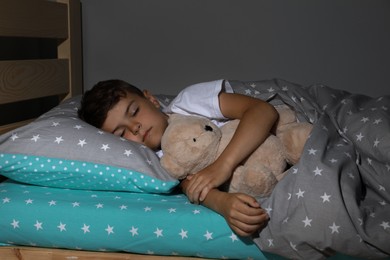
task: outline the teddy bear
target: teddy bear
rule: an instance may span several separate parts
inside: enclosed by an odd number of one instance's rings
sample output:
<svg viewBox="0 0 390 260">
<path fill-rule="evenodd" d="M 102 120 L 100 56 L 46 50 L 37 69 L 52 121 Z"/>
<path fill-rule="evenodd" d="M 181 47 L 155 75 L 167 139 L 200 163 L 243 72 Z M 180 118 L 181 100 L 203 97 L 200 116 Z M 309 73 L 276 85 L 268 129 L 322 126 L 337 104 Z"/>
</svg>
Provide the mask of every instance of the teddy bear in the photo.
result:
<svg viewBox="0 0 390 260">
<path fill-rule="evenodd" d="M 299 159 L 303 149 L 304 144 L 309 135 L 312 128 L 311 124 L 298 122 L 294 111 L 285 105 L 276 107 L 279 114 L 279 118 L 274 130 L 274 134 L 270 134 L 267 138 L 250 156 L 235 169 L 231 178 L 220 187 L 228 192 L 237 193 L 235 192 L 245 193 L 258 198 L 270 196 L 274 186 L 285 176 L 287 167 L 296 163 Z M 208 166 L 220 155 L 231 139 L 237 127 L 239 120 L 235 120 L 229 121 L 220 128 L 215 125 L 212 121 L 204 117 L 175 114 L 170 114 L 168 121 L 168 126 L 162 138 L 161 142 L 162 156 L 160 161 L 162 166 L 174 177 L 178 179 L 184 179 L 187 175 L 195 173 Z"/>
</svg>

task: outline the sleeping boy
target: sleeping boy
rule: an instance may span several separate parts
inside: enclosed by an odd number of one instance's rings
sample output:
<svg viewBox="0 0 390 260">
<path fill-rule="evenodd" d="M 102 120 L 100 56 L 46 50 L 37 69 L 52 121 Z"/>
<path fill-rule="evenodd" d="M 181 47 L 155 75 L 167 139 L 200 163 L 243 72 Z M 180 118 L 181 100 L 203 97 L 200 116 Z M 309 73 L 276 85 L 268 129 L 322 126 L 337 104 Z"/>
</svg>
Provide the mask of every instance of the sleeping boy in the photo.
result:
<svg viewBox="0 0 390 260">
<path fill-rule="evenodd" d="M 159 154 L 161 139 L 168 124 L 168 113 L 174 113 L 203 116 L 210 119 L 219 126 L 228 120 L 240 119 L 239 125 L 231 141 L 214 163 L 181 182 L 182 189 L 192 203 L 200 203 L 222 215 L 235 233 L 241 236 L 248 236 L 264 227 L 268 220 L 268 216 L 265 211 L 254 198 L 246 194 L 237 194 L 220 191 L 218 187 L 230 178 L 235 168 L 266 139 L 278 118 L 278 114 L 273 106 L 262 100 L 239 94 L 234 93 L 228 82 L 224 80 L 219 80 L 192 85 L 182 90 L 168 106 L 162 110 L 159 101 L 147 90 L 142 91 L 136 87 L 122 80 L 108 80 L 99 82 L 83 95 L 79 112 L 79 117 L 88 123 L 105 131 L 135 142 L 142 143 Z"/>
</svg>

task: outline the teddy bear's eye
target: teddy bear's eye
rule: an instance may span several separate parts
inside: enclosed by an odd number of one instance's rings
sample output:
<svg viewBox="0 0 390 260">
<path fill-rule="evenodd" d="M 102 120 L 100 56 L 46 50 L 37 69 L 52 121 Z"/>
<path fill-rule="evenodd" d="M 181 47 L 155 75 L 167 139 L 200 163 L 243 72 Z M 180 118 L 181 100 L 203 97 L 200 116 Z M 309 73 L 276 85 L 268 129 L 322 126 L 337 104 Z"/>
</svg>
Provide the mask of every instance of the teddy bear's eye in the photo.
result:
<svg viewBox="0 0 390 260">
<path fill-rule="evenodd" d="M 206 132 L 207 131 L 213 131 L 213 128 L 211 126 L 207 125 L 205 127 Z"/>
<path fill-rule="evenodd" d="M 196 142 L 197 141 L 196 138 L 193 138 L 193 142 Z"/>
</svg>

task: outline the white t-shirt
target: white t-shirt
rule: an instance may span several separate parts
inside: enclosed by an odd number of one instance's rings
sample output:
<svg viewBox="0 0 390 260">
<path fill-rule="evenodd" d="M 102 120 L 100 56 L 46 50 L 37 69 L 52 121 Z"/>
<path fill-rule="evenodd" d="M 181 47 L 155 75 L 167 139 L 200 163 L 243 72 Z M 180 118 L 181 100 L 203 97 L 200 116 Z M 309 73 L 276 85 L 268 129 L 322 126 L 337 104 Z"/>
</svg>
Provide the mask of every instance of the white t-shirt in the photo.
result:
<svg viewBox="0 0 390 260">
<path fill-rule="evenodd" d="M 234 92 L 228 81 L 222 80 L 217 80 L 215 81 L 205 82 L 191 85 L 182 90 L 172 101 L 168 106 L 163 109 L 164 114 L 174 113 L 186 115 L 194 115 L 206 117 L 219 127 L 228 121 L 228 118 L 224 117 L 219 106 L 219 95 L 221 92 L 232 93 Z M 155 153 L 161 158 L 162 154 L 161 150 Z"/>
<path fill-rule="evenodd" d="M 219 126 L 229 119 L 224 117 L 221 111 L 219 103 L 219 94 L 222 92 L 233 93 L 233 90 L 228 82 L 224 80 L 217 80 L 215 81 L 205 82 L 192 85 L 187 87 L 181 91 L 163 111 L 165 114 L 174 113 L 186 115 L 193 115 L 202 116 L 210 119 Z"/>
</svg>

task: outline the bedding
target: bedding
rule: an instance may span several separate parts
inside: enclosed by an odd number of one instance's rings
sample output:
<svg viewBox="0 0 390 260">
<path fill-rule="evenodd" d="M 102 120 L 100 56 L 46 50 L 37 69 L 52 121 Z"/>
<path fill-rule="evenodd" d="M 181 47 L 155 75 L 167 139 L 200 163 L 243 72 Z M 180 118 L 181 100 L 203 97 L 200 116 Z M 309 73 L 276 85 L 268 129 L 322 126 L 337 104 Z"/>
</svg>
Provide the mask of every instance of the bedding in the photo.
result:
<svg viewBox="0 0 390 260">
<path fill-rule="evenodd" d="M 282 80 L 275 79 L 262 81 L 229 81 L 235 92 L 263 99 L 275 105 L 286 104 L 294 108 L 300 121 L 311 122 L 314 127 L 299 163 L 289 169 L 289 173 L 275 188 L 270 197 L 258 200 L 268 212 L 271 218 L 267 226 L 250 241 L 237 238 L 231 231 L 222 217 L 204 207 L 190 204 L 184 195 L 174 193 L 177 182 L 167 179 L 166 173 L 160 169 L 154 153 L 141 146 L 101 132 L 97 129 L 85 124 L 75 117 L 79 97 L 73 98 L 40 117 L 37 121 L 0 137 L 0 173 L 12 179 L 0 184 L 0 215 L 8 217 L 0 219 L 0 242 L 4 245 L 27 245 L 102 251 L 124 251 L 144 254 L 179 255 L 226 258 L 281 259 L 278 255 L 290 259 L 321 259 L 334 255 L 339 256 L 350 255 L 349 259 L 366 258 L 390 258 L 390 218 L 389 198 L 390 182 L 390 96 L 374 98 L 353 94 L 321 85 L 305 87 Z M 158 95 L 160 102 L 167 105 L 174 96 Z M 110 151 L 121 151 L 111 154 L 101 150 L 102 144 L 109 142 Z M 126 148 L 131 150 L 129 158 L 125 155 Z M 26 207 L 31 214 L 25 217 Z M 124 177 L 135 174 L 136 178 Z M 141 229 L 149 232 L 141 234 Z M 82 145 L 84 138 L 87 145 Z"/>
<path fill-rule="evenodd" d="M 77 117 L 77 109 L 80 103 L 81 95 L 67 100 L 55 108 L 44 114 L 33 122 L 22 127 L 9 132 L 0 136 L 0 174 L 17 181 L 32 184 L 52 187 L 95 190 L 125 191 L 155 193 L 169 193 L 179 183 L 169 175 L 160 165 L 159 160 L 155 153 L 147 147 L 104 132 L 86 123 Z"/>
<path fill-rule="evenodd" d="M 0 245 L 19 245 L 62 248 L 97 251 L 120 251 L 152 255 L 169 255 L 192 256 L 223 259 L 266 259 L 251 239 L 241 239 L 234 234 L 221 216 L 203 206 L 190 204 L 184 194 L 149 194 L 145 193 L 72 190 L 21 184 L 9 180 L 0 184 Z"/>
<path fill-rule="evenodd" d="M 389 258 L 390 250 L 390 96 L 386 96 L 374 98 L 331 88 L 321 84 L 305 87 L 282 80 L 248 82 L 234 81 L 230 82 L 236 92 L 252 95 L 277 104 L 281 102 L 289 105 L 296 110 L 301 121 L 311 122 L 314 126 L 299 163 L 289 169 L 288 173 L 276 187 L 270 197 L 260 201 L 262 206 L 267 210 L 270 216 L 270 223 L 254 240 L 263 251 L 272 252 L 290 259 L 322 259 L 337 252 L 366 259 L 373 258 Z"/>
</svg>

